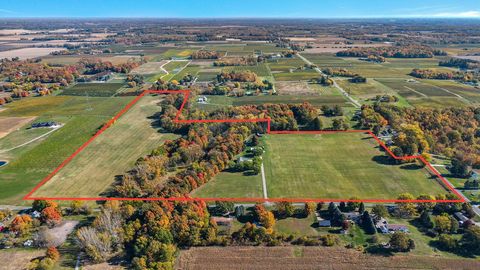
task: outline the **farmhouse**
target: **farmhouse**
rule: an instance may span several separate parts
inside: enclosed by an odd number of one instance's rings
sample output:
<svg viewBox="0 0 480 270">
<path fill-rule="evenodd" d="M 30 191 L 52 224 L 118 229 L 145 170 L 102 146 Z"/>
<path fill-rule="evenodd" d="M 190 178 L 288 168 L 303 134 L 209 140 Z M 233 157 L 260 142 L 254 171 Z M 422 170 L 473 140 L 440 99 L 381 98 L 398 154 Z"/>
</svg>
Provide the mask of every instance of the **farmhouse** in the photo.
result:
<svg viewBox="0 0 480 270">
<path fill-rule="evenodd" d="M 455 212 L 454 215 L 457 220 L 458 220 L 460 225 L 462 225 L 470 219 L 466 217 L 463 213 L 459 212 Z"/>
<path fill-rule="evenodd" d="M 385 234 L 397 232 L 397 231 L 407 233 L 409 232 L 408 227 L 404 225 L 398 224 L 388 224 L 388 222 L 386 219 L 382 218 L 380 218 L 377 222 L 376 220 L 375 226 L 381 233 Z"/>
<path fill-rule="evenodd" d="M 198 96 L 197 102 L 200 103 L 207 103 L 208 100 L 207 97 L 203 96 L 199 97 Z"/>
<path fill-rule="evenodd" d="M 31 126 L 31 128 L 39 128 L 44 127 L 51 128 L 55 128 L 60 126 L 60 124 L 56 122 L 50 121 L 49 122 L 45 122 L 33 123 Z"/>
<path fill-rule="evenodd" d="M 388 227 L 389 232 L 391 233 L 399 231 L 400 232 L 409 233 L 407 226 L 399 224 L 389 224 Z"/>
</svg>

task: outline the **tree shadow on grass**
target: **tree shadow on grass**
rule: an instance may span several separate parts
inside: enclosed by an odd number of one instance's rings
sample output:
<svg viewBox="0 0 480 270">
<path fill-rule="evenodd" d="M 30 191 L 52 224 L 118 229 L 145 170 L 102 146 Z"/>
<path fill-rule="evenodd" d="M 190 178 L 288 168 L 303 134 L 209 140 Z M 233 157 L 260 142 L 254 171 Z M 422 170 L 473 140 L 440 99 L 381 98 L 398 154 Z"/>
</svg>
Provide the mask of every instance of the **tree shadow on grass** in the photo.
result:
<svg viewBox="0 0 480 270">
<path fill-rule="evenodd" d="M 390 157 L 383 155 L 377 155 L 372 158 L 372 162 L 373 161 L 379 164 L 384 165 L 396 165 L 395 161 L 393 161 Z"/>
<path fill-rule="evenodd" d="M 380 256 L 386 257 L 390 257 L 394 256 L 394 253 L 390 250 L 381 246 L 382 245 L 372 245 L 368 247 L 365 250 L 367 253 Z"/>
<path fill-rule="evenodd" d="M 415 163 L 411 163 L 407 164 L 400 166 L 401 169 L 410 170 L 418 170 L 423 168 L 423 166 L 421 166 Z"/>
</svg>

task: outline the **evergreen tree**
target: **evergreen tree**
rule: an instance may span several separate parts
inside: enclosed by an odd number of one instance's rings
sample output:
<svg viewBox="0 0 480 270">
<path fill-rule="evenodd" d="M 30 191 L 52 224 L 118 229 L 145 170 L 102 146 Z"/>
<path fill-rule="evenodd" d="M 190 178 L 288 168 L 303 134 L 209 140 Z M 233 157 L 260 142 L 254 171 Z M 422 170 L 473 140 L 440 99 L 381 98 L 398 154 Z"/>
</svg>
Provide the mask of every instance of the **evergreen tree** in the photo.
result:
<svg viewBox="0 0 480 270">
<path fill-rule="evenodd" d="M 358 212 L 361 213 L 363 213 L 365 211 L 365 207 L 363 202 L 361 202 L 359 206 Z"/>
<path fill-rule="evenodd" d="M 376 233 L 376 229 L 373 220 L 370 215 L 368 211 L 364 211 L 362 217 L 362 224 L 363 228 L 367 234 L 374 234 Z"/>
<path fill-rule="evenodd" d="M 420 216 L 420 221 L 424 227 L 429 228 L 429 229 L 434 227 L 434 223 L 430 213 L 427 211 L 423 211 L 421 215 Z"/>
</svg>

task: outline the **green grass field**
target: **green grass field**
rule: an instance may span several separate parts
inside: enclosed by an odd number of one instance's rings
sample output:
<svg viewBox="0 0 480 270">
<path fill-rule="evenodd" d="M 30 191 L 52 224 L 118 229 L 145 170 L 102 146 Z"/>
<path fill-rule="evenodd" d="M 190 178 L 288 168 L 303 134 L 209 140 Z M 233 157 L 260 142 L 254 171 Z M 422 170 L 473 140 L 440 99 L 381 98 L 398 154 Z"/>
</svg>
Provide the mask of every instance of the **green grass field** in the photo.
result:
<svg viewBox="0 0 480 270">
<path fill-rule="evenodd" d="M 291 95 L 274 95 L 270 96 L 247 96 L 235 98 L 232 98 L 233 105 L 236 106 L 247 105 L 251 104 L 255 105 L 267 103 L 278 104 L 280 103 L 295 104 L 306 102 L 308 102 L 315 106 L 328 105 L 337 105 L 344 106 L 348 107 L 352 105 L 345 100 L 343 96 L 337 95 L 313 96 Z"/>
<path fill-rule="evenodd" d="M 136 160 L 150 152 L 152 149 L 161 144 L 167 139 L 172 139 L 176 136 L 169 134 L 160 134 L 157 129 L 151 126 L 152 120 L 147 118 L 158 111 L 160 108 L 157 104 L 159 100 L 158 97 L 147 96 L 144 97 L 124 115 L 102 134 L 98 137 L 90 144 L 55 176 L 32 195 L 35 196 L 70 197 L 93 197 L 98 196 L 114 183 L 116 175 L 120 175 L 132 168 Z"/>
<path fill-rule="evenodd" d="M 385 85 L 380 83 L 374 79 L 368 79 L 366 83 L 352 83 L 347 80 L 349 79 L 335 79 L 339 86 L 340 86 L 351 95 L 358 99 L 363 100 L 368 104 L 367 100 L 370 100 L 378 95 L 392 95 L 396 96 L 399 100 L 395 105 L 405 107 L 411 106 L 406 99 L 390 88 Z"/>
<path fill-rule="evenodd" d="M 436 108 L 450 106 L 466 106 L 470 102 L 456 96 L 451 90 L 446 90 L 440 87 L 435 86 L 430 83 L 423 83 L 425 81 L 409 82 L 405 79 L 393 78 L 378 78 L 377 81 L 393 90 L 406 99 L 411 104 L 417 107 L 432 107 Z"/>
<path fill-rule="evenodd" d="M 246 176 L 241 173 L 221 172 L 212 180 L 194 191 L 191 195 L 192 197 L 207 198 L 219 198 L 223 197 L 227 198 L 242 197 L 262 197 L 262 182 L 260 175 L 252 175 Z"/>
<path fill-rule="evenodd" d="M 197 76 L 197 75 L 201 68 L 197 65 L 189 65 L 173 76 L 172 80 L 175 80 L 180 81 L 185 76 L 188 74 L 192 75 L 193 76 Z"/>
<path fill-rule="evenodd" d="M 391 58 L 387 58 L 385 63 L 375 63 L 363 61 L 353 57 L 345 57 L 343 58 L 337 57 L 331 54 L 304 54 L 302 55 L 321 68 L 344 68 L 369 78 L 408 78 L 412 69 L 417 68 L 439 68 L 438 64 L 439 58 L 423 58 L 411 59 Z"/>
<path fill-rule="evenodd" d="M 237 72 L 242 71 L 249 70 L 262 77 L 271 76 L 270 72 L 268 68 L 265 64 L 261 63 L 257 64 L 259 65 L 251 66 L 236 66 L 226 67 L 223 69 L 225 72 L 229 72 L 233 70 Z"/>
<path fill-rule="evenodd" d="M 391 165 L 384 153 L 379 150 L 377 144 L 369 135 L 361 133 L 336 133 L 334 134 L 310 135 L 269 135 L 265 136 L 266 148 L 264 161 L 268 193 L 269 198 L 348 198 L 355 196 L 361 199 L 395 199 L 400 193 L 407 192 L 417 196 L 423 193 L 435 195 L 448 192 L 434 180 L 426 170 L 414 164 Z"/>
<path fill-rule="evenodd" d="M 81 96 L 104 97 L 109 97 L 115 95 L 118 90 L 125 84 L 122 83 L 79 83 L 75 85 L 64 90 L 61 95 Z"/>
<path fill-rule="evenodd" d="M 67 96 L 47 96 L 49 97 L 28 98 L 9 104 L 0 114 L 2 116 L 38 116 L 35 121 L 57 121 L 65 125 L 64 126 L 42 139 L 1 155 L 8 157 L 9 163 L 0 168 L 0 204 L 21 204 L 21 198 L 29 192 L 32 188 L 52 171 L 66 158 L 74 152 L 77 148 L 91 137 L 100 126 L 108 120 L 130 101 L 133 97 L 111 98 L 91 98 Z M 11 147 L 27 141 L 44 131 L 31 131 L 23 128 L 13 132 L 0 140 L 0 146 Z"/>
</svg>

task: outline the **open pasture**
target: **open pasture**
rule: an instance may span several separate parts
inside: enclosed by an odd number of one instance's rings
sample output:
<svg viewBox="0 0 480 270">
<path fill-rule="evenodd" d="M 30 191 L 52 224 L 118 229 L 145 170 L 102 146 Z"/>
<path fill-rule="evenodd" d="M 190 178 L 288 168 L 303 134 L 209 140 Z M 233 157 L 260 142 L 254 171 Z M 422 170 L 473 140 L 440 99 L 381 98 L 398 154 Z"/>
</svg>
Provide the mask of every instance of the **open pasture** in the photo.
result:
<svg viewBox="0 0 480 270">
<path fill-rule="evenodd" d="M 260 63 L 254 66 L 234 66 L 226 67 L 222 70 L 226 72 L 234 71 L 239 72 L 247 70 L 251 71 L 258 75 L 262 77 L 271 76 L 270 72 L 267 66 L 263 63 Z"/>
<path fill-rule="evenodd" d="M 89 98 L 73 96 L 46 96 L 27 98 L 7 105 L 5 110 L 0 112 L 0 116 L 18 117 L 23 116 L 38 116 L 35 121 L 55 121 L 64 124 L 61 128 L 41 139 L 11 151 L 2 153 L 2 157 L 7 157 L 10 163 L 0 168 L 0 204 L 21 204 L 20 199 L 70 155 L 94 134 L 99 127 L 107 121 L 123 107 L 132 100 L 132 97 L 110 98 L 93 97 Z M 36 130 L 28 130 L 22 128 L 1 139 L 0 146 L 3 150 L 17 146 L 45 133 L 47 130 L 40 129 Z"/>
<path fill-rule="evenodd" d="M 78 96 L 106 97 L 112 96 L 116 94 L 119 89 L 125 84 L 122 83 L 77 83 L 77 84 L 64 90 L 61 95 Z"/>
<path fill-rule="evenodd" d="M 269 135 L 265 136 L 266 150 L 264 161 L 268 194 L 270 198 L 314 198 L 337 199 L 355 197 L 362 199 L 396 199 L 400 193 L 408 192 L 414 195 L 427 194 L 435 195 L 447 192 L 427 170 L 414 163 L 395 165 L 386 154 L 380 150 L 378 144 L 370 135 L 362 133 L 334 133 L 313 135 L 299 134 Z"/>
<path fill-rule="evenodd" d="M 136 160 L 140 157 L 148 153 L 157 146 L 163 143 L 164 140 L 174 138 L 174 135 L 159 133 L 157 129 L 152 126 L 152 120 L 148 118 L 155 113 L 161 108 L 157 105 L 159 101 L 158 97 L 147 96 L 142 99 L 108 129 L 93 141 L 69 163 L 44 185 L 31 196 L 71 197 L 95 197 L 106 191 L 114 183 L 116 175 L 120 175 L 124 173 L 133 166 Z"/>
</svg>

